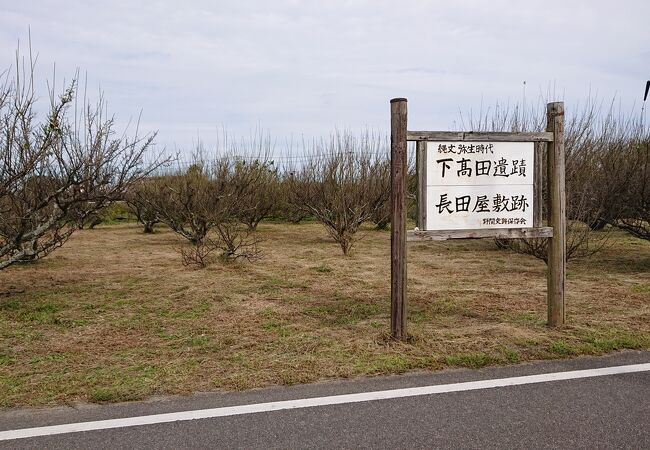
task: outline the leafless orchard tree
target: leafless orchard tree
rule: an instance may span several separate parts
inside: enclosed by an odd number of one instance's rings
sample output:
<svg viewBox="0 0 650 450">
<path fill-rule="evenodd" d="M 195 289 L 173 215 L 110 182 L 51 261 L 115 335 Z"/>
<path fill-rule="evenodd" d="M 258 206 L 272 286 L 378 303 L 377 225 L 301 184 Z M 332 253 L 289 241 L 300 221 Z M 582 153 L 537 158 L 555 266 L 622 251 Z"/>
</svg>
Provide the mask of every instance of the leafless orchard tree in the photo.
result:
<svg viewBox="0 0 650 450">
<path fill-rule="evenodd" d="M 195 245 L 202 241 L 210 230 L 214 227 L 215 222 L 221 220 L 222 216 L 227 214 L 228 208 L 225 204 L 227 199 L 222 202 L 223 197 L 212 192 L 213 187 L 218 187 L 210 178 L 207 172 L 202 166 L 194 165 L 184 172 L 152 177 L 142 184 L 131 194 L 135 197 L 130 202 L 140 205 L 140 209 L 145 210 Z"/>
<path fill-rule="evenodd" d="M 257 259 L 260 255 L 258 248 L 259 238 L 252 235 L 251 230 L 245 228 L 241 222 L 241 215 L 250 205 L 244 200 L 252 197 L 251 192 L 264 186 L 264 171 L 259 170 L 261 164 L 243 161 L 231 156 L 223 156 L 209 161 L 196 157 L 193 164 L 186 170 L 177 170 L 169 174 L 152 177 L 140 186 L 134 193 L 135 198 L 132 202 L 139 204 L 160 221 L 185 238 L 196 248 L 182 248 L 181 253 L 185 264 L 192 260 L 200 266 L 204 266 L 208 260 L 207 256 L 218 250 L 222 257 L 229 260 L 244 258 L 250 260 Z"/>
<path fill-rule="evenodd" d="M 255 176 L 256 182 L 244 190 L 242 195 L 237 214 L 239 220 L 248 227 L 249 230 L 255 230 L 260 222 L 264 219 L 273 215 L 277 212 L 280 202 L 281 189 L 280 182 L 280 177 L 278 169 L 273 162 L 264 163 L 260 160 L 256 160 L 246 163 L 239 161 L 235 168 L 236 172 L 240 172 L 246 178 L 250 178 L 242 173 L 249 171 Z"/>
<path fill-rule="evenodd" d="M 628 189 L 624 195 L 624 201 L 625 209 L 621 214 L 619 219 L 615 221 L 615 225 L 642 239 L 650 240 L 650 136 L 646 133 L 630 145 L 628 149 L 629 158 L 628 163 L 636 168 L 631 179 L 627 185 Z"/>
<path fill-rule="evenodd" d="M 253 161 L 247 169 L 258 173 L 259 178 L 255 189 L 247 189 L 244 194 L 238 216 L 239 220 L 248 227 L 249 230 L 255 230 L 262 220 L 272 216 L 277 211 L 280 200 L 280 177 L 278 173 L 278 169 L 272 164 L 264 164 L 258 161 Z"/>
<path fill-rule="evenodd" d="M 292 190 L 293 202 L 304 207 L 315 217 L 322 222 L 333 239 L 338 242 L 344 254 L 348 255 L 358 237 L 357 233 L 363 222 L 370 220 L 377 210 L 383 206 L 389 197 L 390 179 L 385 176 L 386 152 L 385 142 L 377 137 L 367 134 L 359 138 L 347 132 L 334 134 L 329 141 L 316 145 L 310 159 L 300 169 L 288 170 L 295 175 L 286 179 L 293 184 Z"/>
<path fill-rule="evenodd" d="M 644 135 L 647 136 L 647 131 L 635 115 L 624 114 L 614 109 L 613 104 L 606 108 L 594 102 L 590 102 L 570 120 L 567 135 L 567 177 L 568 203 L 567 210 L 569 219 L 584 221 L 592 230 L 602 230 L 606 224 L 615 224 L 627 208 L 629 200 L 628 195 L 641 180 L 640 176 L 643 165 L 643 155 L 638 151 Z M 582 214 L 574 214 L 575 210 Z"/>
<path fill-rule="evenodd" d="M 391 166 L 389 157 L 375 163 L 375 177 L 382 182 L 374 183 L 374 188 L 382 192 L 374 192 L 378 197 L 383 198 L 383 201 L 378 203 L 375 208 L 372 209 L 370 219 L 375 225 L 377 229 L 382 230 L 387 228 L 391 221 L 390 183 L 390 174 Z M 385 197 L 382 195 L 387 186 L 388 188 L 389 195 Z"/>
<path fill-rule="evenodd" d="M 303 202 L 305 193 L 304 191 L 303 180 L 299 173 L 294 168 L 283 172 L 279 186 L 279 198 L 277 208 L 277 215 L 282 219 L 296 225 L 311 215 L 310 210 Z"/>
<path fill-rule="evenodd" d="M 566 257 L 567 261 L 575 259 L 582 258 L 596 254 L 607 245 L 609 234 L 602 235 L 595 232 L 588 227 L 584 222 L 578 221 L 567 221 Z M 509 240 L 499 239 L 496 240 L 497 246 L 501 248 L 509 249 L 518 253 L 527 254 L 542 260 L 546 263 L 548 262 L 548 239 L 542 238 L 534 238 L 532 239 L 513 239 Z"/>
<path fill-rule="evenodd" d="M 148 234 L 153 233 L 155 225 L 161 222 L 156 211 L 150 205 L 148 201 L 143 200 L 146 196 L 146 192 L 150 191 L 149 183 L 157 183 L 153 176 L 139 181 L 129 188 L 125 193 L 123 198 L 131 213 L 135 216 L 137 220 L 143 227 L 143 233 Z"/>
<path fill-rule="evenodd" d="M 177 249 L 180 253 L 183 266 L 192 266 L 196 268 L 204 268 L 211 264 L 217 257 L 216 253 L 219 251 L 219 247 L 218 243 L 213 242 L 208 236 L 198 243 L 193 245 L 182 245 Z"/>
<path fill-rule="evenodd" d="M 407 206 L 407 215 L 409 219 L 416 220 L 417 216 L 417 177 L 415 160 L 413 157 L 416 149 L 412 148 L 408 153 L 407 190 L 406 194 Z M 391 222 L 391 201 L 389 196 L 373 212 L 370 219 L 376 226 L 377 230 L 382 230 L 387 229 Z M 388 155 L 385 160 L 377 166 L 377 174 L 385 180 L 381 185 L 385 184 L 390 186 L 390 180 L 391 162 Z"/>
<path fill-rule="evenodd" d="M 83 100 L 79 106 L 76 80 L 58 97 L 51 91 L 49 111 L 39 122 L 36 113 L 36 96 L 33 77 L 35 67 L 31 57 L 26 64 L 17 54 L 15 70 L 6 72 L 0 90 L 0 270 L 13 264 L 42 258 L 61 246 L 89 216 L 120 197 L 128 187 L 154 170 L 160 162 L 145 163 L 145 154 L 151 148 L 155 134 L 139 138 L 137 128 L 134 136 L 116 135 L 114 119 L 106 115 L 103 99 L 92 105 Z M 74 115 L 69 113 L 74 106 Z"/>
</svg>

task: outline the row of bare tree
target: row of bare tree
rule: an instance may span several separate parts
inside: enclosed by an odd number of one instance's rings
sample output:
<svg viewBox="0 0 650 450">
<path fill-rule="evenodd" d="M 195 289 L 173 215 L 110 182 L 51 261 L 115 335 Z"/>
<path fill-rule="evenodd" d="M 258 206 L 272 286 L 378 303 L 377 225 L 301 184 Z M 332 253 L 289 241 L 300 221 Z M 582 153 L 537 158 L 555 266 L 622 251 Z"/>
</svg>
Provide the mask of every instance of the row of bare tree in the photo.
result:
<svg viewBox="0 0 650 450">
<path fill-rule="evenodd" d="M 252 142 L 265 144 L 260 148 L 248 148 L 249 157 L 222 156 L 205 161 L 202 157 L 195 157 L 193 163 L 185 170 L 173 170 L 166 174 L 147 178 L 132 186 L 125 195 L 125 199 L 144 227 L 145 232 L 151 232 L 155 223 L 164 223 L 195 246 L 182 249 L 185 261 L 204 265 L 207 255 L 220 252 L 221 256 L 227 259 L 243 257 L 249 259 L 259 256 L 257 245 L 259 241 L 253 232 L 262 219 L 273 218 L 296 223 L 307 217 L 313 217 L 321 222 L 346 255 L 351 249 L 362 223 L 372 220 L 380 227 L 386 227 L 389 221 L 389 161 L 386 156 L 386 142 L 367 133 L 360 137 L 347 133 L 337 133 L 325 141 L 313 144 L 310 156 L 301 164 L 288 164 L 281 168 L 267 157 L 269 138 L 261 138 Z"/>
<path fill-rule="evenodd" d="M 51 95 L 49 112 L 44 121 L 36 120 L 36 98 L 31 77 L 33 66 L 28 69 L 7 75 L 0 89 L 0 270 L 16 263 L 38 259 L 65 243 L 72 233 L 105 207 L 116 201 L 126 201 L 149 233 L 156 223 L 164 223 L 189 242 L 181 250 L 185 262 L 204 265 L 209 257 L 218 255 L 226 259 L 259 257 L 256 227 L 265 217 L 297 222 L 309 216 L 321 222 L 346 255 L 352 249 L 363 223 L 371 221 L 379 228 L 387 228 L 390 220 L 390 167 L 387 138 L 370 134 L 335 133 L 325 140 L 308 144 L 302 161 L 279 165 L 270 158 L 272 147 L 270 138 L 261 133 L 245 143 L 226 146 L 218 157 L 207 158 L 200 150 L 189 167 L 172 169 L 158 158 L 145 162 L 155 136 L 129 138 L 125 134 L 115 135 L 113 118 L 105 116 L 103 103 L 75 102 L 77 91 L 74 83 L 60 96 Z M 650 239 L 650 133 L 639 117 L 621 115 L 590 101 L 583 109 L 569 116 L 566 127 L 567 173 L 568 257 L 584 256 L 601 248 L 608 233 L 595 231 L 617 227 L 645 239 Z M 468 123 L 467 129 L 497 131 L 535 131 L 544 127 L 544 114 L 513 109 L 493 110 Z M 497 244 L 546 260 L 546 239 L 501 241 Z M 411 168 L 409 189 L 414 190 L 415 173 Z"/>
<path fill-rule="evenodd" d="M 222 158 L 212 162 L 211 176 L 206 175 L 204 166 L 194 165 L 190 170 L 165 177 L 151 178 L 141 185 L 139 194 L 131 196 L 135 211 L 144 211 L 196 243 L 196 230 L 189 233 L 182 227 L 198 227 L 205 236 L 205 223 L 217 223 L 205 216 L 208 210 L 212 216 L 228 217 L 228 224 L 245 224 L 248 231 L 253 230 L 262 219 L 271 217 L 296 223 L 307 216 L 320 220 L 345 254 L 349 253 L 364 222 L 371 221 L 379 228 L 386 228 L 390 221 L 390 165 L 387 140 L 367 133 L 357 136 L 350 133 L 336 133 L 326 140 L 313 144 L 300 165 L 292 164 L 279 168 L 260 153 L 247 164 L 235 158 Z M 650 239 L 650 133 L 638 118 L 617 114 L 590 101 L 586 107 L 571 116 L 566 125 L 567 208 L 568 224 L 567 252 L 569 259 L 590 255 L 600 250 L 607 242 L 611 229 L 620 228 L 644 239 Z M 488 118 L 470 124 L 470 129 L 498 131 L 541 130 L 544 124 L 544 115 L 529 114 L 525 120 L 518 108 L 511 111 L 498 110 Z M 496 245 L 546 260 L 547 239 L 499 240 Z M 231 199 L 232 210 L 223 215 L 213 201 L 225 198 Z M 193 183 L 208 182 L 208 177 L 216 184 L 209 189 L 189 188 Z M 409 181 L 411 195 L 415 190 L 415 173 L 411 167 Z M 187 184 L 184 189 L 173 185 L 182 181 Z M 196 200 L 202 194 L 206 199 Z"/>
</svg>

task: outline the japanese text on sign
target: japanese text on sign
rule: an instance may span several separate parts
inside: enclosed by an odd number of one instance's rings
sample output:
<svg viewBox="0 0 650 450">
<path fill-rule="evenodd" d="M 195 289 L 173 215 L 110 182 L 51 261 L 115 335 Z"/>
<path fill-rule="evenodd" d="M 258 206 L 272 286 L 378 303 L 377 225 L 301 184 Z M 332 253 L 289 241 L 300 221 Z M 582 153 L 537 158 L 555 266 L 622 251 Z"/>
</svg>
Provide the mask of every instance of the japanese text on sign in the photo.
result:
<svg viewBox="0 0 650 450">
<path fill-rule="evenodd" d="M 533 184 L 534 144 L 530 142 L 500 142 L 482 143 L 460 142 L 427 142 L 427 176 L 426 189 L 427 197 L 426 230 L 474 229 L 489 228 L 521 228 L 533 226 Z"/>
</svg>

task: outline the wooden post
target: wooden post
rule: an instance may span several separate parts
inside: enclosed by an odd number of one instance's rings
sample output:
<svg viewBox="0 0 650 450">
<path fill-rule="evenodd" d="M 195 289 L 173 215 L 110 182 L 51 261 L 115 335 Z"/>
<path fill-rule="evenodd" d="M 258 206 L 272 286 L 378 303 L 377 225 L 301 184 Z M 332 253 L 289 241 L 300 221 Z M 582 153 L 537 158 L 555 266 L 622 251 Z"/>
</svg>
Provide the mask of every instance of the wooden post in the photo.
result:
<svg viewBox="0 0 650 450">
<path fill-rule="evenodd" d="M 407 336 L 406 317 L 406 284 L 407 280 L 406 259 L 406 189 L 407 167 L 407 100 L 403 98 L 395 98 L 390 101 L 391 107 L 391 336 L 398 340 L 405 340 Z"/>
<path fill-rule="evenodd" d="M 426 155 L 427 141 L 417 141 L 416 146 L 416 166 L 418 182 L 417 183 L 417 221 L 416 225 L 420 231 L 426 230 L 426 204 L 427 200 L 426 195 L 426 181 L 427 176 L 426 171 Z"/>
<path fill-rule="evenodd" d="M 542 220 L 543 212 L 543 183 L 545 167 L 544 161 L 545 163 L 544 153 L 545 145 L 540 142 L 535 142 L 534 145 L 534 175 L 533 173 L 534 197 L 533 227 L 538 228 L 543 226 Z"/>
<path fill-rule="evenodd" d="M 564 102 L 556 102 L 547 104 L 547 131 L 553 132 L 553 141 L 548 144 L 547 158 L 548 206 L 548 225 L 553 227 L 553 237 L 548 240 L 548 271 L 547 284 L 548 306 L 548 326 L 553 327 L 563 326 L 565 319 L 565 289 L 566 267 L 566 210 L 565 187 L 565 157 L 564 134 Z"/>
</svg>

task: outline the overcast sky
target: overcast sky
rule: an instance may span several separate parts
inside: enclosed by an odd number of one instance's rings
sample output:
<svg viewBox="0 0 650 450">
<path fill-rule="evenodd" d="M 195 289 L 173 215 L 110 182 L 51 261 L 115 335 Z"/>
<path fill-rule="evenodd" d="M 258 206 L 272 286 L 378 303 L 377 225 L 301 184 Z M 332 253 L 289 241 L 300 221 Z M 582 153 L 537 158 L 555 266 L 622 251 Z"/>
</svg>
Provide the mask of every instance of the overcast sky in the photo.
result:
<svg viewBox="0 0 650 450">
<path fill-rule="evenodd" d="M 142 129 L 159 131 L 158 144 L 188 150 L 199 137 L 208 143 L 215 141 L 218 128 L 225 126 L 232 134 L 246 134 L 259 125 L 280 141 L 290 137 L 328 135 L 334 128 L 389 130 L 389 99 L 396 96 L 409 98 L 409 129 L 439 130 L 458 127 L 459 111 L 478 110 L 481 105 L 520 101 L 525 94 L 528 101 L 546 100 L 549 90 L 553 100 L 565 100 L 568 111 L 591 93 L 606 101 L 615 96 L 625 110 L 640 110 L 645 82 L 650 76 L 650 1 L 446 1 L 244 1 L 92 1 L 0 0 L 0 52 L 4 69 L 12 65 L 18 40 L 24 46 L 30 28 L 33 49 L 38 55 L 38 79 L 51 78 L 52 66 L 56 61 L 57 80 L 70 79 L 78 69 L 87 74 L 90 91 L 102 90 L 120 124 L 142 112 Z M 40 93 L 47 95 L 44 81 Z"/>
</svg>

